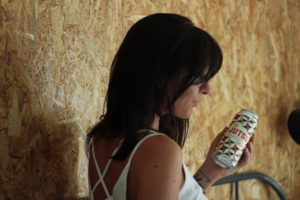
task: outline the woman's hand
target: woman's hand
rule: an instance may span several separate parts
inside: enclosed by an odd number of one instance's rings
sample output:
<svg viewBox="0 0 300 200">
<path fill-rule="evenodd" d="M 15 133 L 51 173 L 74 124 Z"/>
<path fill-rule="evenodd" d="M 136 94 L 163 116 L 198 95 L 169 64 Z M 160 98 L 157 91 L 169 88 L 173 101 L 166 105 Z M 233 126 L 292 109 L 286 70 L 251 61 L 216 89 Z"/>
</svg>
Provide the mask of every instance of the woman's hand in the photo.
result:
<svg viewBox="0 0 300 200">
<path fill-rule="evenodd" d="M 227 127 L 222 131 L 220 132 L 214 140 L 211 145 L 206 159 L 202 166 L 199 169 L 195 174 L 195 176 L 194 176 L 198 182 L 202 180 L 203 181 L 202 185 L 200 182 L 199 184 L 206 189 L 217 180 L 225 176 L 227 176 L 235 172 L 240 168 L 246 165 L 249 161 L 253 152 L 253 146 L 255 135 L 256 134 L 253 135 L 247 145 L 243 152 L 243 154 L 236 167 L 235 168 L 231 168 L 225 169 L 215 164 L 213 158 L 213 154 L 219 142 L 227 131 L 229 127 Z M 201 177 L 200 178 L 200 179 L 197 180 L 197 177 Z"/>
</svg>

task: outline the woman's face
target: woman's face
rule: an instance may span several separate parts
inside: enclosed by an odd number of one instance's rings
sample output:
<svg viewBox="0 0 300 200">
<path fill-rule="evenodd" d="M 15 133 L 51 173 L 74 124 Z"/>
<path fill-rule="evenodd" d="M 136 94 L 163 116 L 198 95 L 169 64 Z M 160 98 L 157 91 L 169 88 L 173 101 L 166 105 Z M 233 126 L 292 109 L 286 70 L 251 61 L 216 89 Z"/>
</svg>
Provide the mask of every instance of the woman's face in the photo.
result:
<svg viewBox="0 0 300 200">
<path fill-rule="evenodd" d="M 176 117 L 184 119 L 189 118 L 192 113 L 193 108 L 197 106 L 200 101 L 202 96 L 205 95 L 209 94 L 209 87 L 208 83 L 204 83 L 202 84 L 192 85 L 185 90 L 181 96 L 175 101 L 174 108 L 174 114 Z"/>
</svg>

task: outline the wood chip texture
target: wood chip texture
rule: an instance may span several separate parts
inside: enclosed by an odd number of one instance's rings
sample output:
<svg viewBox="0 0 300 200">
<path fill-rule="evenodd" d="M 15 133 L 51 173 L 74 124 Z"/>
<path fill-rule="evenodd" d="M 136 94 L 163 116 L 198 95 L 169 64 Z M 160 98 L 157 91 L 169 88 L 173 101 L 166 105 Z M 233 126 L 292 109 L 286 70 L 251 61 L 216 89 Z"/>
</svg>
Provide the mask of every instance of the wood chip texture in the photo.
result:
<svg viewBox="0 0 300 200">
<path fill-rule="evenodd" d="M 277 181 L 291 200 L 299 200 L 300 192 L 300 147 L 290 138 L 287 126 L 287 119 L 292 110 L 300 107 L 300 25 L 300 0 L 246 0 L 240 1 L 226 0 L 222 1 L 212 0 L 168 0 L 164 1 L 148 0 L 88 0 L 0 0 L 0 199 L 79 199 L 87 197 L 87 161 L 84 149 L 84 139 L 87 129 L 97 121 L 102 112 L 109 74 L 111 62 L 122 40 L 130 26 L 142 17 L 155 12 L 171 12 L 184 15 L 192 19 L 196 25 L 206 30 L 216 38 L 224 52 L 224 66 L 211 82 L 211 93 L 203 98 L 201 105 L 195 109 L 190 121 L 190 132 L 184 150 L 184 158 L 192 173 L 203 163 L 210 144 L 215 136 L 229 123 L 236 112 L 243 108 L 251 109 L 261 118 L 256 136 L 254 155 L 249 165 L 239 171 L 258 171 L 267 174 Z M 276 199 L 276 194 L 268 187 L 256 180 L 240 182 L 240 199 Z M 211 199 L 220 200 L 234 198 L 234 191 L 231 185 L 212 187 L 206 195 Z"/>
</svg>

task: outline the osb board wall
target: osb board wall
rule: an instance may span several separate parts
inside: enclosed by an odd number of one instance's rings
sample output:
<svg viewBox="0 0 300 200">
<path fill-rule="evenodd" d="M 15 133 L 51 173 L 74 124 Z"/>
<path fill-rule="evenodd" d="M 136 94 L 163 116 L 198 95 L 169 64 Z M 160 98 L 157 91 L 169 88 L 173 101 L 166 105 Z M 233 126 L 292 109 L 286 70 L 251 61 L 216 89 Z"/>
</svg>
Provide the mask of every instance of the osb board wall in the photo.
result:
<svg viewBox="0 0 300 200">
<path fill-rule="evenodd" d="M 0 199 L 76 199 L 87 195 L 86 168 L 86 160 L 83 147 L 83 140 L 86 130 L 96 121 L 101 113 L 111 61 L 128 28 L 138 19 L 153 12 L 174 12 L 188 16 L 199 26 L 208 31 L 218 40 L 224 52 L 224 64 L 222 70 L 211 82 L 211 94 L 204 98 L 191 119 L 190 134 L 184 149 L 184 157 L 189 167 L 193 172 L 204 160 L 209 144 L 218 132 L 229 123 L 235 112 L 244 107 L 251 109 L 259 114 L 260 122 L 255 143 L 255 153 L 250 164 L 240 171 L 260 171 L 274 178 L 283 188 L 290 200 L 299 198 L 300 148 L 289 138 L 286 123 L 289 114 L 294 108 L 300 107 L 299 24 L 300 1 L 296 0 L 258 0 L 228 1 L 194 0 L 143 1 L 64 0 L 1 0 L 0 9 L 0 167 Z M 256 181 L 241 182 L 241 199 L 275 199 L 276 195 L 267 187 Z M 233 192 L 230 186 L 213 187 L 208 194 L 209 199 L 230 199 Z"/>
</svg>

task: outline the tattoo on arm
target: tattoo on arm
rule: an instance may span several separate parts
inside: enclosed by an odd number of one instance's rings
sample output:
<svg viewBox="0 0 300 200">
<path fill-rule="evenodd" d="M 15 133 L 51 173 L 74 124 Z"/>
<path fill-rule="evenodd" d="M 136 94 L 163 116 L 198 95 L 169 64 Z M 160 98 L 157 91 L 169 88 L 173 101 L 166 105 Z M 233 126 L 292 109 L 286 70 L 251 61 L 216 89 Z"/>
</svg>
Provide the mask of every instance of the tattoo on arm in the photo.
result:
<svg viewBox="0 0 300 200">
<path fill-rule="evenodd" d="M 202 188 L 204 193 L 205 193 L 208 187 L 211 183 L 211 181 L 207 175 L 201 170 L 198 170 L 194 176 L 195 179 Z"/>
</svg>

